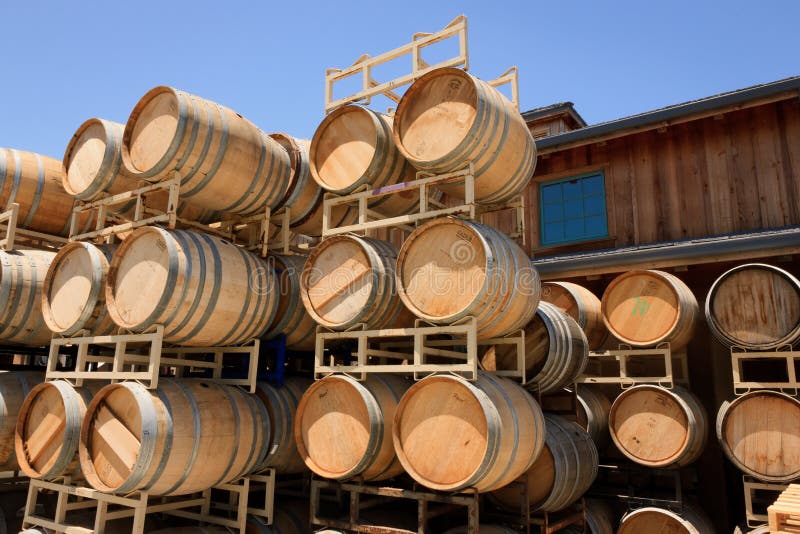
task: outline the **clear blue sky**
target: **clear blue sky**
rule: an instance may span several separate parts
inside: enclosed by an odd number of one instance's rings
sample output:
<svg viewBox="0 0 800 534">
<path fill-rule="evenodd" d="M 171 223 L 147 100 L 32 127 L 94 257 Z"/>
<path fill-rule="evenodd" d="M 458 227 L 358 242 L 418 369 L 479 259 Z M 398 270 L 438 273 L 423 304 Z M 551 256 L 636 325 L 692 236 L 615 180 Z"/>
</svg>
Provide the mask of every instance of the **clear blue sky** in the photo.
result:
<svg viewBox="0 0 800 534">
<path fill-rule="evenodd" d="M 229 106 L 265 130 L 310 137 L 323 115 L 323 77 L 326 67 L 346 67 L 362 53 L 377 54 L 407 42 L 414 32 L 438 30 L 460 13 L 469 16 L 471 72 L 482 78 L 494 77 L 511 65 L 519 66 L 522 110 L 569 99 L 590 124 L 726 91 L 800 74 L 800 46 L 797 36 L 800 1 L 581 1 L 456 2 L 407 0 L 399 2 L 204 1 L 70 1 L 4 0 L 0 4 L 2 63 L 0 145 L 43 153 L 60 159 L 71 134 L 84 119 L 95 116 L 124 122 L 137 100 L 152 86 L 168 84 Z"/>
</svg>

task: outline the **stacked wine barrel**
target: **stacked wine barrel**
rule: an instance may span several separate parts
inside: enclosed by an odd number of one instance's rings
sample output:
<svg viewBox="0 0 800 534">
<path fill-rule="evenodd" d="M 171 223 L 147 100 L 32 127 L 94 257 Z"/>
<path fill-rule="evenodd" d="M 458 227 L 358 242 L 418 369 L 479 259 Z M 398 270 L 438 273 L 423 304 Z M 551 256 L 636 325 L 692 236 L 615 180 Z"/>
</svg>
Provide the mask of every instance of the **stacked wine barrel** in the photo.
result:
<svg viewBox="0 0 800 534">
<path fill-rule="evenodd" d="M 743 264 L 735 267 L 722 274 L 712 285 L 705 304 L 706 319 L 710 329 L 718 341 L 733 352 L 770 352 L 790 350 L 800 342 L 800 281 L 784 269 L 768 264 Z M 754 388 L 723 403 L 719 409 L 716 421 L 716 434 L 723 452 L 736 468 L 748 475 L 766 483 L 785 484 L 800 479 L 800 403 L 796 389 L 792 391 Z M 765 376 L 763 382 L 773 381 Z"/>
</svg>

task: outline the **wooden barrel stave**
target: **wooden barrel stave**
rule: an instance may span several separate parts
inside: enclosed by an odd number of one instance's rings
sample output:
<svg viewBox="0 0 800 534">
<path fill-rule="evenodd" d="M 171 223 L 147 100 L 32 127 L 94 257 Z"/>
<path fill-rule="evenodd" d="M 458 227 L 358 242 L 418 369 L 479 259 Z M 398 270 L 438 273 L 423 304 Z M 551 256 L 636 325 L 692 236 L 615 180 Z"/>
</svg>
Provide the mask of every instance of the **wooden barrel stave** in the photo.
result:
<svg viewBox="0 0 800 534">
<path fill-rule="evenodd" d="M 609 335 L 602 318 L 601 302 L 593 293 L 584 287 L 570 282 L 547 281 L 542 283 L 542 300 L 555 305 L 575 320 L 585 332 L 590 350 L 599 350 L 604 344 Z"/>
<path fill-rule="evenodd" d="M 628 513 L 623 517 L 617 530 L 618 534 L 638 534 L 646 532 L 667 532 L 679 534 L 714 534 L 715 531 L 707 517 L 700 510 L 693 507 L 685 503 L 680 514 L 671 510 L 654 507 L 645 507 L 634 510 Z"/>
<path fill-rule="evenodd" d="M 639 271 L 635 270 L 624 273 L 613 280 L 605 290 L 601 302 L 604 323 L 611 334 L 621 342 L 636 347 L 653 347 L 662 343 L 669 342 L 672 351 L 677 351 L 685 347 L 693 335 L 698 313 L 698 304 L 690 289 L 678 278 L 666 272 L 654 270 Z"/>
<path fill-rule="evenodd" d="M 541 286 L 538 274 L 521 247 L 493 228 L 470 221 L 453 218 L 444 218 L 428 222 L 415 230 L 404 242 L 397 257 L 398 294 L 409 310 L 419 317 L 431 322 L 449 324 L 469 316 L 476 318 L 479 338 L 497 337 L 522 328 L 533 318 L 539 301 Z"/>
<path fill-rule="evenodd" d="M 435 490 L 450 491 L 472 488 L 480 492 L 492 491 L 508 484 L 528 469 L 544 447 L 544 418 L 538 405 L 522 387 L 508 380 L 480 372 L 477 382 L 469 382 L 459 377 L 436 375 L 420 380 L 405 393 L 396 412 L 393 437 L 398 458 L 407 472 L 420 484 Z"/>
<path fill-rule="evenodd" d="M 269 419 L 263 404 L 239 389 L 203 380 L 176 380 L 161 378 L 158 390 L 148 390 L 138 383 L 123 382 L 106 386 L 94 398 L 87 408 L 81 431 L 79 450 L 81 467 L 88 483 L 97 490 L 122 494 L 139 490 L 146 491 L 151 495 L 184 495 L 229 482 L 252 472 L 265 461 L 270 434 Z"/>
<path fill-rule="evenodd" d="M 718 412 L 716 422 L 716 434 L 723 451 L 731 462 L 743 472 L 759 479 L 771 482 L 785 482 L 797 479 L 800 475 L 800 402 L 794 397 L 776 391 L 765 390 L 750 392 L 722 404 Z"/>
<path fill-rule="evenodd" d="M 460 69 L 442 68 L 423 75 L 407 90 L 398 106 L 395 116 L 394 138 L 399 150 L 417 169 L 435 173 L 445 173 L 463 168 L 472 163 L 475 180 L 475 200 L 487 203 L 508 201 L 521 193 L 531 179 L 536 163 L 536 146 L 527 126 L 516 108 L 495 88 Z M 448 195 L 463 196 L 463 187 L 445 185 L 441 187 Z"/>
<path fill-rule="evenodd" d="M 710 330 L 719 341 L 730 348 L 734 346 L 755 350 L 768 350 L 784 345 L 795 345 L 800 337 L 800 281 L 785 270 L 766 264 L 747 264 L 735 267 L 722 274 L 711 286 L 705 304 L 705 315 Z"/>
<path fill-rule="evenodd" d="M 0 470 L 7 471 L 16 471 L 19 466 L 15 451 L 15 431 L 18 417 L 25 399 L 33 387 L 44 380 L 43 373 L 28 371 L 1 371 L 0 376 Z"/>
<path fill-rule="evenodd" d="M 112 259 L 107 279 L 106 300 L 109 313 L 116 324 L 129 330 L 142 331 L 156 324 L 164 324 L 164 340 L 170 343 L 189 346 L 221 346 L 242 343 L 262 335 L 274 318 L 277 307 L 276 276 L 270 265 L 254 255 L 224 240 L 203 233 L 177 230 L 169 231 L 155 227 L 143 227 L 136 230 L 119 246 Z"/>
<path fill-rule="evenodd" d="M 42 297 L 42 311 L 45 323 L 52 332 L 65 336 L 71 336 L 82 330 L 88 331 L 90 335 L 109 335 L 117 328 L 107 311 L 105 304 L 105 293 L 106 279 L 112 255 L 117 248 L 116 244 L 95 245 L 83 242 L 72 242 L 61 248 L 55 256 L 48 270 L 43 284 Z"/>
<path fill-rule="evenodd" d="M 18 227 L 57 236 L 68 236 L 73 206 L 73 199 L 64 189 L 62 185 L 64 174 L 62 163 L 44 155 L 14 149 L 0 148 L 0 211 L 11 210 L 13 202 L 20 204 L 17 222 Z M 86 229 L 94 224 L 94 218 L 90 213 L 86 213 L 78 219 L 78 229 Z"/>
<path fill-rule="evenodd" d="M 391 437 L 397 405 L 408 385 L 404 379 L 394 375 L 369 375 L 365 381 L 360 382 L 346 376 L 333 375 L 316 382 L 305 392 L 298 405 L 294 428 L 294 435 L 298 451 L 310 470 L 323 477 L 344 480 L 353 478 L 357 476 L 366 481 L 386 480 L 402 473 L 402 468 L 395 455 Z"/>
<path fill-rule="evenodd" d="M 88 405 L 95 394 L 105 385 L 105 381 L 87 381 L 85 386 L 74 387 L 63 379 L 39 384 L 33 388 L 27 396 L 20 410 L 15 433 L 15 451 L 21 470 L 30 478 L 52 479 L 64 476 L 80 477 L 80 469 L 78 455 L 78 447 L 82 422 Z"/>
<path fill-rule="evenodd" d="M 273 255 L 268 258 L 268 262 L 272 264 L 276 274 L 279 299 L 275 318 L 263 337 L 267 339 L 283 334 L 286 336 L 286 344 L 290 349 L 307 351 L 314 350 L 316 323 L 306 310 L 302 301 L 301 277 L 306 257 L 298 255 Z"/>
<path fill-rule="evenodd" d="M 46 326 L 42 312 L 42 294 L 44 280 L 55 253 L 47 251 L 21 249 L 10 251 L 0 251 L 0 338 L 4 343 L 37 346 L 50 344 L 51 332 Z"/>
<path fill-rule="evenodd" d="M 331 329 L 344 330 L 360 323 L 371 329 L 395 326 L 407 326 L 411 321 L 410 315 L 397 296 L 395 276 L 395 260 L 398 252 L 390 243 L 375 239 L 348 235 L 331 237 L 325 240 L 311 252 L 306 262 L 301 276 L 302 298 L 306 311 L 316 322 Z"/>
<path fill-rule="evenodd" d="M 181 198 L 200 208 L 241 215 L 249 215 L 262 212 L 266 206 L 275 207 L 283 198 L 289 185 L 291 170 L 289 155 L 283 147 L 244 118 L 228 108 L 196 96 L 169 87 L 161 86 L 153 89 L 143 96 L 132 111 L 123 133 L 122 156 L 126 171 L 136 178 L 156 182 L 171 178 L 177 171 L 181 177 Z"/>
<path fill-rule="evenodd" d="M 680 386 L 668 389 L 653 385 L 637 385 L 623 391 L 613 403 L 609 415 L 609 430 L 612 440 L 620 452 L 633 461 L 649 467 L 680 467 L 690 464 L 700 456 L 707 440 L 707 414 L 699 401 L 692 393 Z"/>
<path fill-rule="evenodd" d="M 608 446 L 610 438 L 609 431 L 609 416 L 611 408 L 611 401 L 602 390 L 593 385 L 581 384 L 578 387 L 577 397 L 579 406 L 578 423 L 586 429 L 599 450 L 601 450 Z"/>
<path fill-rule="evenodd" d="M 269 416 L 271 435 L 268 453 L 262 467 L 274 467 L 281 473 L 287 474 L 305 472 L 307 468 L 297 449 L 294 437 L 294 425 L 298 404 L 304 393 L 312 384 L 311 380 L 301 377 L 288 377 L 281 387 L 276 387 L 266 382 L 257 382 L 256 395 L 264 405 Z"/>
</svg>

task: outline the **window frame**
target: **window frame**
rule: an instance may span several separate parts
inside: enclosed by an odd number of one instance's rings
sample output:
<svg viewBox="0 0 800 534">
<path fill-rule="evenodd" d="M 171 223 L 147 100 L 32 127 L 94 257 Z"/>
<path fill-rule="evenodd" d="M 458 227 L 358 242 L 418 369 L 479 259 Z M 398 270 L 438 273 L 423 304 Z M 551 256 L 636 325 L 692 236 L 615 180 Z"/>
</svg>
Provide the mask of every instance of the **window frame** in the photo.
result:
<svg viewBox="0 0 800 534">
<path fill-rule="evenodd" d="M 539 228 L 539 248 L 545 248 L 565 246 L 584 243 L 606 239 L 610 239 L 609 218 L 609 209 L 607 201 L 606 184 L 606 176 L 605 169 L 601 168 L 593 170 L 589 170 L 572 175 L 564 176 L 550 180 L 537 181 L 538 190 Z M 585 236 L 579 239 L 566 239 L 551 241 L 545 241 L 544 200 L 543 188 L 561 183 L 588 178 L 599 175 L 602 180 L 602 188 L 601 197 L 604 208 L 605 224 L 605 234 L 599 235 Z M 584 213 L 581 218 L 586 218 Z"/>
</svg>

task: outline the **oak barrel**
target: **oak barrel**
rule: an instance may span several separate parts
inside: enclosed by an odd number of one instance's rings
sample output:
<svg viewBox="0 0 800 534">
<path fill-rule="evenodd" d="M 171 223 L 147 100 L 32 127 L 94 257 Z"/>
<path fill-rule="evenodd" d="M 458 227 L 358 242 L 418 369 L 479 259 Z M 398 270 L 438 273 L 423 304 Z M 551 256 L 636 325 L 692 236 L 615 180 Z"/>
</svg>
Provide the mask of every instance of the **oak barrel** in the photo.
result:
<svg viewBox="0 0 800 534">
<path fill-rule="evenodd" d="M 528 499 L 532 510 L 555 512 L 570 506 L 584 494 L 595 480 L 598 468 L 598 454 L 590 435 L 577 424 L 552 414 L 544 414 L 546 432 L 544 449 L 523 476 L 523 480 L 528 486 Z M 502 506 L 512 510 L 520 510 L 520 488 L 513 484 L 492 493 L 492 498 Z"/>
<path fill-rule="evenodd" d="M 274 318 L 278 302 L 276 276 L 270 265 L 254 255 L 224 240 L 204 233 L 178 230 L 170 231 L 155 227 L 141 227 L 130 234 L 114 253 L 107 276 L 106 301 L 109 314 L 118 326 L 138 332 L 158 324 L 164 325 L 164 342 L 187 346 L 221 346 L 242 343 L 262 335 Z"/>
<path fill-rule="evenodd" d="M 272 523 L 268 525 L 265 519 L 261 517 L 253 515 L 248 515 L 245 530 L 245 534 L 306 534 L 313 531 L 310 524 L 310 503 L 302 500 L 276 500 L 274 508 L 274 514 L 272 518 Z"/>
<path fill-rule="evenodd" d="M 774 482 L 787 482 L 800 477 L 800 402 L 794 397 L 774 391 L 764 390 L 750 392 L 723 403 L 718 412 L 716 423 L 716 433 L 722 449 L 730 461 L 743 472 L 759 479 Z"/>
<path fill-rule="evenodd" d="M 17 470 L 19 466 L 15 451 L 15 430 L 20 411 L 25 399 L 33 387 L 44 380 L 44 373 L 28 371 L 1 371 L 0 376 L 0 471 L 12 471 Z"/>
<path fill-rule="evenodd" d="M 50 157 L 30 152 L 0 147 L 0 211 L 11 210 L 13 202 L 19 204 L 17 227 L 59 236 L 68 236 L 73 205 L 73 199 L 64 189 L 62 185 L 64 173 L 62 163 Z M 88 229 L 95 219 L 87 212 L 79 220 L 79 229 Z"/>
<path fill-rule="evenodd" d="M 579 384 L 577 392 L 578 408 L 577 421 L 589 434 L 599 450 L 604 449 L 609 443 L 610 438 L 608 425 L 610 412 L 612 403 L 608 397 L 601 389 L 596 386 L 584 384 Z"/>
<path fill-rule="evenodd" d="M 39 384 L 32 389 L 25 399 L 19 413 L 15 435 L 15 449 L 20 468 L 30 478 L 51 479 L 63 476 L 80 476 L 78 453 L 81 426 L 87 407 L 93 397 L 106 383 L 99 381 L 87 381 L 83 387 L 74 387 L 62 379 Z"/>
<path fill-rule="evenodd" d="M 664 532 L 679 534 L 714 534 L 715 531 L 708 518 L 699 510 L 687 504 L 683 504 L 681 513 L 662 508 L 652 507 L 640 508 L 627 513 L 622 519 L 617 532 L 619 534 L 636 534 Z"/>
<path fill-rule="evenodd" d="M 615 278 L 604 292 L 601 303 L 604 322 L 610 333 L 621 342 L 636 347 L 651 347 L 669 341 L 671 350 L 676 351 L 686 346 L 693 334 L 698 314 L 698 304 L 692 292 L 680 279 L 666 272 L 654 270 L 636 270 L 627 272 Z"/>
<path fill-rule="evenodd" d="M 294 435 L 298 450 L 309 469 L 323 477 L 344 480 L 358 476 L 365 481 L 389 479 L 403 472 L 402 468 L 395 455 L 391 436 L 398 402 L 408 386 L 405 380 L 395 375 L 373 375 L 368 376 L 365 381 L 359 382 L 347 376 L 334 375 L 315 382 L 304 394 L 298 405 L 294 428 Z"/>
<path fill-rule="evenodd" d="M 603 346 L 608 336 L 608 332 L 603 321 L 600 299 L 584 287 L 574 283 L 568 282 L 547 281 L 542 283 L 542 300 L 556 306 L 573 318 L 585 332 L 590 350 L 598 350 Z"/>
<path fill-rule="evenodd" d="M 586 499 L 585 503 L 586 509 L 586 521 L 589 534 L 614 534 L 617 522 L 613 510 L 608 502 L 600 499 Z"/>
<path fill-rule="evenodd" d="M 309 351 L 314 349 L 316 333 L 316 323 L 306 310 L 302 301 L 301 275 L 306 257 L 301 255 L 271 255 L 268 260 L 277 275 L 277 283 L 278 305 L 274 320 L 262 337 L 269 339 L 282 334 L 286 335 L 286 343 L 287 347 L 297 350 Z"/>
<path fill-rule="evenodd" d="M 324 189 L 342 195 L 350 193 L 363 186 L 375 189 L 415 179 L 415 171 L 396 147 L 392 132 L 392 118 L 359 105 L 345 105 L 328 114 L 317 128 L 311 142 L 310 151 L 310 169 L 315 180 Z M 412 190 L 379 197 L 369 202 L 369 207 L 387 216 L 392 216 L 407 213 L 417 205 L 419 199 L 416 190 Z"/>
<path fill-rule="evenodd" d="M 679 385 L 670 390 L 656 385 L 638 385 L 624 390 L 613 402 L 609 415 L 609 432 L 616 447 L 632 461 L 650 467 L 682 467 L 696 460 L 703 451 L 707 438 L 708 419 L 705 410 L 694 394 Z"/>
<path fill-rule="evenodd" d="M 788 272 L 775 266 L 763 264 L 748 264 L 735 267 L 721 275 L 712 285 L 705 303 L 705 314 L 710 330 L 719 341 L 729 347 L 734 346 L 758 350 L 766 350 L 789 344 L 796 344 L 800 336 L 800 281 Z"/>
<path fill-rule="evenodd" d="M 45 323 L 42 312 L 43 283 L 50 265 L 55 256 L 55 252 L 24 249 L 9 251 L 0 251 L 0 340 L 4 343 L 38 346 L 49 344 L 52 335 Z"/>
<path fill-rule="evenodd" d="M 368 328 L 379 328 L 397 325 L 408 326 L 411 321 L 410 315 L 397 296 L 395 274 L 396 248 L 390 243 L 376 239 L 349 235 L 329 237 L 312 250 L 306 262 L 301 276 L 302 296 L 303 303 L 310 316 L 318 323 L 332 329 L 343 330 L 360 323 L 366 324 Z"/>
<path fill-rule="evenodd" d="M 462 70 L 454 68 L 440 68 L 432 71 L 417 79 L 405 93 L 397 107 L 394 131 L 395 142 L 403 155 L 419 170 L 436 173 L 445 173 L 461 169 L 471 162 L 475 178 L 475 199 L 480 202 L 492 203 L 508 201 L 522 192 L 529 182 L 535 169 L 537 152 L 533 137 L 516 107 L 495 88 Z M 445 185 L 440 188 L 452 196 L 463 196 L 463 188 Z"/>
<path fill-rule="evenodd" d="M 420 484 L 435 490 L 452 491 L 473 488 L 480 492 L 488 492 L 507 485 L 526 471 L 543 449 L 545 437 L 544 417 L 539 406 L 525 389 L 512 381 L 481 372 L 474 383 L 460 377 L 445 375 L 433 375 L 415 383 L 402 398 L 396 412 L 393 433 L 395 448 L 399 459 L 406 471 Z"/>
<path fill-rule="evenodd" d="M 73 242 L 67 244 L 59 250 L 51 263 L 44 280 L 42 294 L 42 311 L 45 323 L 52 332 L 65 336 L 71 336 L 82 330 L 87 330 L 90 335 L 107 335 L 112 333 L 116 326 L 107 312 L 105 301 L 106 280 L 112 255 L 118 245 L 114 244 L 95 245 L 85 242 Z"/>
<path fill-rule="evenodd" d="M 312 384 L 311 380 L 301 377 L 287 377 L 283 385 L 279 387 L 261 381 L 257 382 L 256 395 L 264 405 L 269 417 L 271 432 L 268 452 L 263 467 L 274 467 L 281 473 L 299 473 L 307 470 L 305 463 L 298 452 L 294 437 L 294 428 L 295 416 L 299 402 L 304 393 Z"/>
<path fill-rule="evenodd" d="M 436 323 L 452 323 L 471 315 L 477 320 L 478 337 L 487 338 L 500 336 L 522 328 L 533 319 L 540 298 L 541 284 L 538 273 L 521 247 L 493 228 L 471 221 L 455 218 L 444 218 L 431 221 L 417 228 L 404 242 L 397 257 L 397 284 L 400 297 L 411 312 L 421 318 Z"/>
<path fill-rule="evenodd" d="M 129 173 L 122 164 L 122 144 L 125 125 L 104 119 L 92 118 L 84 122 L 72 137 L 63 157 L 63 187 L 71 195 L 83 201 L 88 201 L 133 190 L 148 185 L 147 181 L 136 178 Z M 204 223 L 220 221 L 224 217 L 214 210 L 207 210 L 180 201 L 177 210 L 178 217 Z M 147 207 L 167 211 L 168 195 L 166 191 L 156 190 L 146 195 Z M 128 218 L 133 217 L 136 200 L 131 200 L 125 203 L 108 207 L 109 212 Z"/>
<path fill-rule="evenodd" d="M 585 334 L 576 321 L 556 307 L 545 302 L 540 302 L 533 319 L 525 328 L 525 343 L 524 350 L 526 374 L 526 388 L 545 393 L 557 391 L 573 383 L 583 373 L 588 361 L 588 347 Z M 481 363 L 485 370 L 512 370 L 518 368 L 517 351 L 515 345 L 496 345 L 482 357 Z"/>
<path fill-rule="evenodd" d="M 291 176 L 291 166 L 288 153 L 281 145 L 265 134 L 249 121 L 230 109 L 199 97 L 165 86 L 160 86 L 148 91 L 136 105 L 129 117 L 123 135 L 122 153 L 123 163 L 127 172 L 136 178 L 156 182 L 171 178 L 176 171 L 181 175 L 181 199 L 201 208 L 227 213 L 246 215 L 261 213 L 266 206 L 274 207 L 284 198 Z"/>
<path fill-rule="evenodd" d="M 200 379 L 177 380 L 162 378 L 157 390 L 149 390 L 139 383 L 125 382 L 108 385 L 98 392 L 87 408 L 82 428 L 79 448 L 81 468 L 88 483 L 99 491 L 123 494 L 138 490 L 146 491 L 151 495 L 180 495 L 192 493 L 234 480 L 252 472 L 262 464 L 267 454 L 271 430 L 265 408 L 256 398 L 239 389 Z"/>
<path fill-rule="evenodd" d="M 321 235 L 323 220 L 323 190 L 311 175 L 309 155 L 310 141 L 305 139 L 299 139 L 284 133 L 274 133 L 269 136 L 280 144 L 288 153 L 292 170 L 290 185 L 283 199 L 276 208 L 289 207 L 291 211 L 290 227 L 296 232 L 301 234 L 315 237 Z M 355 222 L 357 215 L 357 210 L 342 206 L 337 206 L 332 211 L 332 225 L 338 226 L 342 224 Z"/>
</svg>

